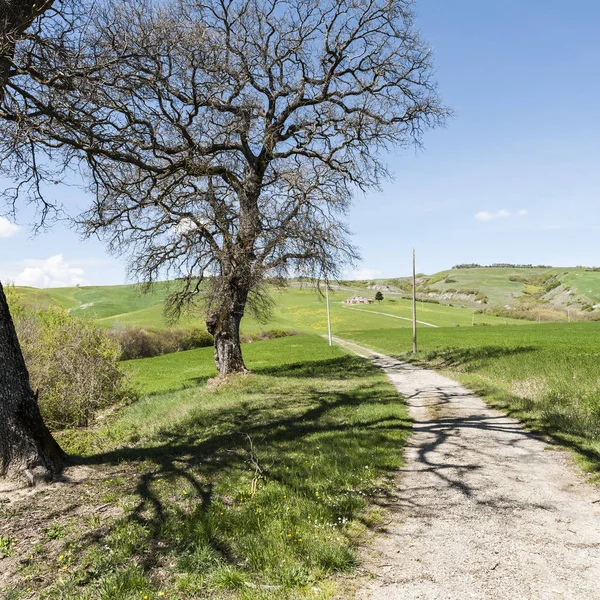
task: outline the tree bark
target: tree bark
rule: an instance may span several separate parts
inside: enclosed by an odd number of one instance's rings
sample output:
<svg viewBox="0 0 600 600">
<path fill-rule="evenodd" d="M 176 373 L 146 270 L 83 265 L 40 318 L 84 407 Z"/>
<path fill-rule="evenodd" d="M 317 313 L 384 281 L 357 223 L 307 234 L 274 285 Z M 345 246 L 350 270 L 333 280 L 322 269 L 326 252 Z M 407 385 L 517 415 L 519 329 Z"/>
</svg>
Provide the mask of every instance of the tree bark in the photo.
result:
<svg viewBox="0 0 600 600">
<path fill-rule="evenodd" d="M 3 289 L 0 282 L 0 477 L 25 478 L 31 486 L 42 480 L 49 480 L 62 470 L 66 456 L 43 422 L 39 409 L 36 395 L 32 391 L 27 370 Z M 51 6 L 53 0 L 0 0 L 0 103 L 4 98 L 4 92 L 10 70 L 10 62 L 17 42 L 31 22 Z"/>
<path fill-rule="evenodd" d="M 25 479 L 31 486 L 41 481 L 48 481 L 61 472 L 65 461 L 66 455 L 54 439 L 43 421 L 39 409 L 36 395 L 31 388 L 28 373 L 3 289 L 0 282 L 0 476 L 15 479 Z"/>
<path fill-rule="evenodd" d="M 220 376 L 224 376 L 235 373 L 249 372 L 244 363 L 241 347 L 240 336 L 240 324 L 243 316 L 248 293 L 237 288 L 225 289 L 221 301 L 215 310 L 210 313 L 207 319 L 207 329 L 214 339 L 214 356 L 217 369 Z"/>
</svg>

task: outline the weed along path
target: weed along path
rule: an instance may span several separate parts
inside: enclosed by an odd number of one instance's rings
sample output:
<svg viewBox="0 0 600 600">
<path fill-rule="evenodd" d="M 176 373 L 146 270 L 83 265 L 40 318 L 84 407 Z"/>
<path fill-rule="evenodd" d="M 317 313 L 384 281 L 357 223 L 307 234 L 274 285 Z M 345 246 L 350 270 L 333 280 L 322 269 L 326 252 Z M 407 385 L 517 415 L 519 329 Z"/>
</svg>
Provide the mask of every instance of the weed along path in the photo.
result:
<svg viewBox="0 0 600 600">
<path fill-rule="evenodd" d="M 415 428 L 406 450 L 406 463 L 399 473 L 397 489 L 389 505 L 393 519 L 374 540 L 365 557 L 366 567 L 375 577 L 366 581 L 359 593 L 361 600 L 422 599 L 600 599 L 600 489 L 586 483 L 576 472 L 567 452 L 559 451 L 525 431 L 517 421 L 489 408 L 477 397 L 457 383 L 436 373 L 410 365 L 339 340 L 347 348 L 371 359 L 382 368 L 409 404 Z"/>
</svg>

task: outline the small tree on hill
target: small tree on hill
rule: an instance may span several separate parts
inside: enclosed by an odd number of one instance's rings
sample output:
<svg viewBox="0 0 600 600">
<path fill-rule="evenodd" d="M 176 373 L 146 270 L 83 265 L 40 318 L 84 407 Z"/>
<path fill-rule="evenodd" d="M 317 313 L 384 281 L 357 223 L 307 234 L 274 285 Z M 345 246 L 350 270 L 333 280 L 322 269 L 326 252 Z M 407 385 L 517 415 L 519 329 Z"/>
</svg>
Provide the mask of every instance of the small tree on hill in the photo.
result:
<svg viewBox="0 0 600 600">
<path fill-rule="evenodd" d="M 381 291 L 377 291 L 377 292 L 375 296 L 375 300 L 377 300 L 380 304 L 384 297 Z"/>
<path fill-rule="evenodd" d="M 97 201 L 82 221 L 86 233 L 103 235 L 112 251 L 130 253 L 132 275 L 151 283 L 166 273 L 183 278 L 183 288 L 171 297 L 168 307 L 174 315 L 204 294 L 207 327 L 214 337 L 216 364 L 221 375 L 245 370 L 239 335 L 240 322 L 248 307 L 264 305 L 261 285 L 265 278 L 293 274 L 335 277 L 341 266 L 356 256 L 342 219 L 356 190 L 375 188 L 388 173 L 380 155 L 389 149 L 418 142 L 424 130 L 443 121 L 447 113 L 435 93 L 430 52 L 413 28 L 412 2 L 408 0 L 165 0 L 108 1 L 90 7 L 90 20 L 81 34 L 61 37 L 60 53 L 24 51 L 21 57 L 22 71 L 36 74 L 9 87 L 21 123 L 27 123 L 30 142 L 60 150 L 84 163 Z"/>
</svg>

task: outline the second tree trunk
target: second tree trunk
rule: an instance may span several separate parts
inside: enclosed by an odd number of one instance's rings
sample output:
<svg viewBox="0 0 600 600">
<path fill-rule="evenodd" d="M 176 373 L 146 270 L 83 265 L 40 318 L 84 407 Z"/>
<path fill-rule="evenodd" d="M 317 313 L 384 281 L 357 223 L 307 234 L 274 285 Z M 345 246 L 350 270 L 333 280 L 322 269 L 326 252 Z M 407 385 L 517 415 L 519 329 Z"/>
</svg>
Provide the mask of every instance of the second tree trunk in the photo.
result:
<svg viewBox="0 0 600 600">
<path fill-rule="evenodd" d="M 0 283 L 0 476 L 27 481 L 31 485 L 43 480 L 49 480 L 62 470 L 66 456 L 45 425 L 40 413 L 36 396 L 30 386 L 29 377 L 4 292 Z"/>
</svg>

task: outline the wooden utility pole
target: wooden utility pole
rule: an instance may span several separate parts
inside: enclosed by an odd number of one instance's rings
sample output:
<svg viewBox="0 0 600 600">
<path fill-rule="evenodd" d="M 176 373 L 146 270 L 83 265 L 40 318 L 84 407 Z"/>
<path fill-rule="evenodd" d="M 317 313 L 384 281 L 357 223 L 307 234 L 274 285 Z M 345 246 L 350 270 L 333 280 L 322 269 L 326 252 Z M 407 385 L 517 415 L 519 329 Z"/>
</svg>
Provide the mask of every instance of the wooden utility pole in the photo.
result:
<svg viewBox="0 0 600 600">
<path fill-rule="evenodd" d="M 332 334 L 331 325 L 330 310 L 328 290 L 328 281 L 327 277 L 325 278 L 326 296 L 327 321 L 328 327 L 328 336 L 329 346 L 332 346 Z"/>
<path fill-rule="evenodd" d="M 417 326 L 416 316 L 416 278 L 415 255 L 415 249 L 413 248 L 412 256 L 413 276 L 413 299 L 412 303 L 413 311 L 413 354 L 417 354 L 417 331 L 416 324 Z"/>
</svg>

